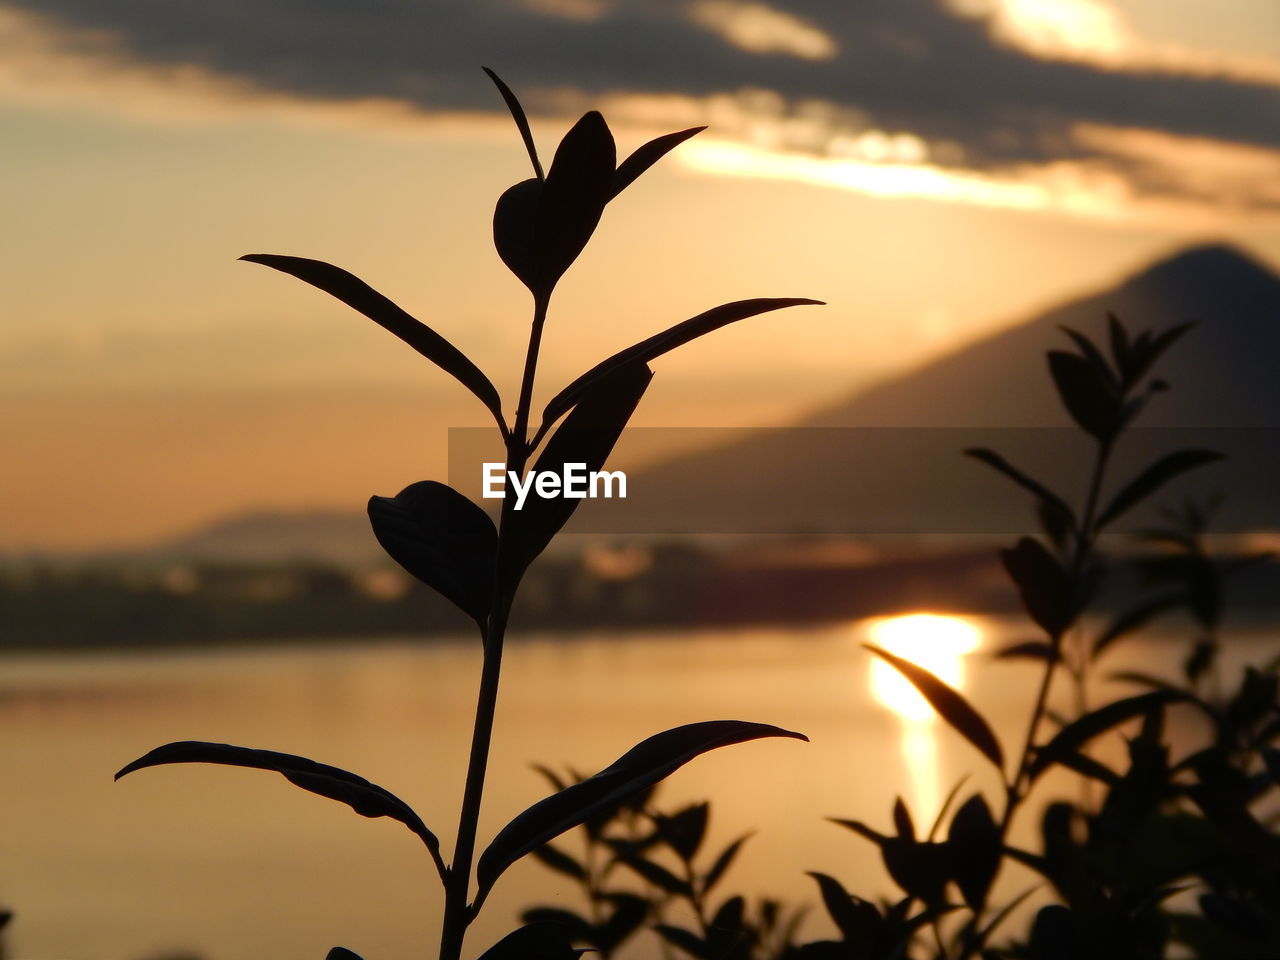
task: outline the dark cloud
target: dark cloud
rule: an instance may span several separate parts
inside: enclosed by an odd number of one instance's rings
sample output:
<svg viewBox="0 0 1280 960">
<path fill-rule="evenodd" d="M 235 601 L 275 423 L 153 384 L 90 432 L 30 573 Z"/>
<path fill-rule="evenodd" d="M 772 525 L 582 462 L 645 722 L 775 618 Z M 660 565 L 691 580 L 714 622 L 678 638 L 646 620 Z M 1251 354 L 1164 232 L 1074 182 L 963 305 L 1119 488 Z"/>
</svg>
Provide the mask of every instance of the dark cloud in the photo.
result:
<svg viewBox="0 0 1280 960">
<path fill-rule="evenodd" d="M 1269 147 L 1280 147 L 1280 91 L 1262 83 L 1151 72 L 1111 72 L 1083 64 L 1040 60 L 992 40 L 985 22 L 952 14 L 939 0 L 792 0 L 770 4 L 820 28 L 834 40 L 840 52 L 826 61 L 745 52 L 689 19 L 688 4 L 663 0 L 615 0 L 596 19 L 574 19 L 537 12 L 537 4 L 484 0 L 264 0 L 28 0 L 20 5 L 73 26 L 107 30 L 123 50 L 145 62 L 197 64 L 274 91 L 324 98 L 391 97 L 428 110 L 493 109 L 496 102 L 477 65 L 493 65 L 537 106 L 540 92 L 578 90 L 589 96 L 622 93 L 709 95 L 756 88 L 774 91 L 792 105 L 816 99 L 859 111 L 876 127 L 960 145 L 969 164 L 996 165 L 1088 154 L 1069 134 L 1076 123 L 1130 126 Z"/>
</svg>

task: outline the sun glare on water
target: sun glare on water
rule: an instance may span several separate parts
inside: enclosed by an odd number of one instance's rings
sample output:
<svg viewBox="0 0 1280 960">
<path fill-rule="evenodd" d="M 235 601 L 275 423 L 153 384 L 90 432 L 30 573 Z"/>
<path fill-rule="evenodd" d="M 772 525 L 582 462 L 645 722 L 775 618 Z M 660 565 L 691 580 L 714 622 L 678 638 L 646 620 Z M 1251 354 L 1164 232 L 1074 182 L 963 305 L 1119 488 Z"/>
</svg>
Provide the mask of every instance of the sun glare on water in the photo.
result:
<svg viewBox="0 0 1280 960">
<path fill-rule="evenodd" d="M 925 668 L 954 689 L 964 688 L 964 656 L 981 646 L 981 630 L 971 621 L 957 616 L 917 613 L 876 619 L 868 623 L 868 638 L 878 646 Z M 912 791 L 912 808 L 919 816 L 936 812 L 942 800 L 938 776 L 938 751 L 933 721 L 936 715 L 927 702 L 905 678 L 887 662 L 877 658 L 870 663 L 870 684 L 873 697 L 900 717 L 902 724 L 902 752 Z"/>
<path fill-rule="evenodd" d="M 979 647 L 982 633 L 972 622 L 957 616 L 918 613 L 878 619 L 869 624 L 869 635 L 872 642 L 886 650 L 925 668 L 956 690 L 964 687 L 964 656 Z M 878 659 L 871 664 L 871 689 L 875 698 L 906 720 L 928 723 L 935 718 L 934 711 L 909 682 L 888 663 Z"/>
</svg>

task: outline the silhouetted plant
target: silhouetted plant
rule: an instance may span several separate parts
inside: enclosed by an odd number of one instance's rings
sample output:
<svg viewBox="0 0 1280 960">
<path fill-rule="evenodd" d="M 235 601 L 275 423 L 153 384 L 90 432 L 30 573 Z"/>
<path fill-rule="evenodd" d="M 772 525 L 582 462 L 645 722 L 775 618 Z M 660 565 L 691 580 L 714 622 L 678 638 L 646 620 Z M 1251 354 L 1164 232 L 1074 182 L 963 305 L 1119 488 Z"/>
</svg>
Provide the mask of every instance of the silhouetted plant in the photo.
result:
<svg viewBox="0 0 1280 960">
<path fill-rule="evenodd" d="M 1062 496 L 988 449 L 966 451 L 1034 495 L 1044 538 L 1023 537 L 1001 556 L 1028 615 L 1045 636 L 998 650 L 998 660 L 1030 659 L 1044 668 L 1023 744 L 1011 766 L 994 731 L 974 706 L 926 669 L 881 649 L 870 648 L 907 678 L 939 715 L 1001 773 L 1005 796 L 997 817 L 980 791 L 960 801 L 964 780 L 951 791 L 928 831 L 921 833 L 901 798 L 894 803 L 891 833 L 855 820 L 833 820 L 875 844 L 901 898 L 877 903 L 855 895 L 829 874 L 811 873 L 838 938 L 796 944 L 790 933 L 762 950 L 764 923 L 744 920 L 745 897 L 729 895 L 710 917 L 693 859 L 709 813 L 705 803 L 666 816 L 646 811 L 654 829 L 635 837 L 635 808 L 591 825 L 587 844 L 609 847 L 608 865 L 628 865 L 661 894 L 656 902 L 687 901 L 695 927 L 679 927 L 655 916 L 654 930 L 682 953 L 698 960 L 905 960 L 912 957 L 1050 960 L 1164 958 L 1175 942 L 1202 960 L 1259 960 L 1280 955 L 1280 837 L 1258 818 L 1258 802 L 1280 783 L 1279 657 L 1261 668 L 1247 668 L 1237 690 L 1225 696 L 1203 679 L 1217 659 L 1223 578 L 1253 556 L 1221 563 L 1208 552 L 1204 536 L 1210 509 L 1195 505 L 1163 513 L 1167 526 L 1143 532 L 1145 542 L 1164 544 L 1164 553 L 1137 558 L 1148 591 L 1099 626 L 1082 622 L 1104 573 L 1096 540 L 1116 519 L 1151 498 L 1171 480 L 1219 457 L 1208 450 L 1169 453 L 1108 493 L 1107 468 L 1116 445 L 1152 394 L 1166 388 L 1161 381 L 1142 384 L 1157 359 L 1187 328 L 1131 337 L 1114 316 L 1109 323 L 1111 361 L 1089 338 L 1068 329 L 1079 353 L 1050 352 L 1050 371 L 1065 407 L 1095 446 L 1084 505 L 1078 512 Z M 1115 675 L 1150 688 L 1089 709 L 1087 691 L 1091 663 L 1162 613 L 1182 606 L 1189 610 L 1198 629 L 1179 684 L 1140 672 Z M 1101 789 L 1098 801 L 1054 802 L 1043 810 L 1039 851 L 1016 849 L 1007 839 L 1014 818 L 1044 775 L 1056 767 L 1071 771 Z M 1164 737 L 1166 711 L 1176 704 L 1203 716 L 1209 742 L 1175 761 Z M 1047 884 L 1060 902 L 1039 909 L 1027 935 L 993 947 L 992 940 L 1025 899 Z M 1141 720 L 1140 733 L 1128 742 L 1128 767 L 1118 772 L 1089 754 L 1089 744 L 1123 724 Z M 996 878 L 1009 859 L 1035 872 L 1042 880 L 996 910 L 989 903 Z M 1076 711 L 1063 717 L 1048 710 L 1049 689 L 1060 672 L 1073 682 Z M 707 875 L 718 880 L 741 839 L 722 854 Z M 577 875 L 589 902 L 600 890 L 586 870 Z M 675 854 L 676 870 L 661 864 L 653 852 L 664 847 Z M 575 875 L 558 854 L 549 865 Z M 770 916 L 799 913 L 771 903 Z M 1199 911 L 1184 909 L 1193 891 Z"/>
<path fill-rule="evenodd" d="M 545 866 L 574 880 L 581 888 L 588 916 L 560 907 L 536 906 L 521 915 L 525 923 L 556 921 L 575 931 L 575 941 L 588 944 L 607 957 L 644 926 L 650 926 L 670 950 L 673 946 L 700 960 L 782 960 L 795 952 L 794 936 L 804 912 L 767 898 L 751 903 L 741 895 L 727 895 L 717 906 L 712 899 L 750 835 L 740 835 L 711 856 L 702 855 L 711 811 L 709 802 L 693 803 L 668 814 L 653 806 L 654 789 L 613 810 L 582 825 L 582 854 L 580 858 L 550 845 L 535 853 Z M 549 771 L 539 768 L 554 783 L 560 781 Z"/>
<path fill-rule="evenodd" d="M 116 776 L 166 763 L 204 762 L 272 770 L 307 791 L 345 803 L 361 815 L 399 820 L 424 843 L 444 888 L 444 915 L 439 958 L 458 960 L 466 931 L 502 873 L 514 862 L 653 785 L 696 756 L 719 747 L 765 737 L 805 737 L 770 725 L 740 721 L 714 721 L 684 725 L 646 739 L 599 773 L 561 789 L 519 814 L 475 857 L 476 829 L 482 801 L 509 612 L 523 573 L 569 519 L 578 500 L 533 494 L 519 511 L 509 489 L 497 526 L 479 506 L 445 484 L 422 480 L 392 497 L 372 497 L 367 508 L 375 535 L 388 554 L 407 571 L 442 594 L 475 621 L 483 646 L 483 664 L 467 777 L 451 863 L 446 863 L 437 837 L 402 799 L 350 772 L 287 754 L 215 743 L 177 742 L 159 748 L 125 766 Z M 726 324 L 785 307 L 818 302 L 804 299 L 752 299 L 720 305 L 603 360 L 555 395 L 543 410 L 540 426 L 530 434 L 531 403 L 544 324 L 554 287 L 589 241 L 607 204 L 665 154 L 703 128 L 680 131 L 649 141 L 618 165 L 612 134 L 599 112 L 589 111 L 567 132 L 544 174 L 525 113 L 507 85 L 486 69 L 505 101 L 525 144 L 535 175 L 512 186 L 498 199 L 493 220 L 494 242 L 501 259 L 533 295 L 533 320 L 513 422 L 507 423 L 498 391 L 478 366 L 440 335 L 347 271 L 320 261 L 289 256 L 252 255 L 241 258 L 285 272 L 337 298 L 385 328 L 463 384 L 492 414 L 506 448 L 506 470 L 521 477 L 535 453 L 534 471 L 562 473 L 565 463 L 600 470 L 651 381 L 650 360 Z M 485 952 L 485 960 L 537 960 L 577 956 L 563 925 L 533 922 L 515 931 Z M 329 960 L 358 960 L 344 948 L 334 948 Z"/>
</svg>

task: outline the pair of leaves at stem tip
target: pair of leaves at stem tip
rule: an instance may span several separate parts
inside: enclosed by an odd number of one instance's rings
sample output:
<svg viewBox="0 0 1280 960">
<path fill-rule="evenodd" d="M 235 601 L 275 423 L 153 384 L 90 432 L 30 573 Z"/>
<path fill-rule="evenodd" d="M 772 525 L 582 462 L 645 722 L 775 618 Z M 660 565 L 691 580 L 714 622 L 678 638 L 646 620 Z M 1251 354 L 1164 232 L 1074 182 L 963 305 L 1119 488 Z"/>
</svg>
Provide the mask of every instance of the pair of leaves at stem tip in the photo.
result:
<svg viewBox="0 0 1280 960">
<path fill-rule="evenodd" d="M 544 175 L 525 113 L 514 93 L 496 74 L 486 68 L 513 116 L 529 154 L 535 176 L 515 184 L 498 198 L 493 221 L 494 244 L 502 260 L 539 301 L 545 302 L 561 276 L 580 254 L 597 226 L 606 204 L 674 147 L 706 128 L 698 127 L 669 134 L 645 144 L 615 169 L 616 149 L 613 136 L 600 112 L 588 111 L 566 134 L 556 150 L 550 169 Z"/>
</svg>

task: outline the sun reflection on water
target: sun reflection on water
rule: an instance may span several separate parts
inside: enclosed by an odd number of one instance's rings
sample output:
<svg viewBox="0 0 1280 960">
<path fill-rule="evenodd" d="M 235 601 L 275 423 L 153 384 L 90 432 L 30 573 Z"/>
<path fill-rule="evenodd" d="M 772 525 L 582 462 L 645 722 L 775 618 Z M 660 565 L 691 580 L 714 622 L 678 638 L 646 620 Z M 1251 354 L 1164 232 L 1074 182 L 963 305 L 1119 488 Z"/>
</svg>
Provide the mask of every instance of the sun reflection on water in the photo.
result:
<svg viewBox="0 0 1280 960">
<path fill-rule="evenodd" d="M 975 623 L 959 616 L 915 613 L 875 619 L 867 625 L 868 636 L 877 646 L 926 668 L 957 691 L 965 686 L 964 657 L 981 646 L 982 632 Z M 938 753 L 933 710 L 911 684 L 889 664 L 877 658 L 871 662 L 869 680 L 874 698 L 898 715 L 903 724 L 902 749 L 912 788 L 912 810 L 926 817 L 937 811 L 941 803 L 938 770 Z"/>
</svg>

